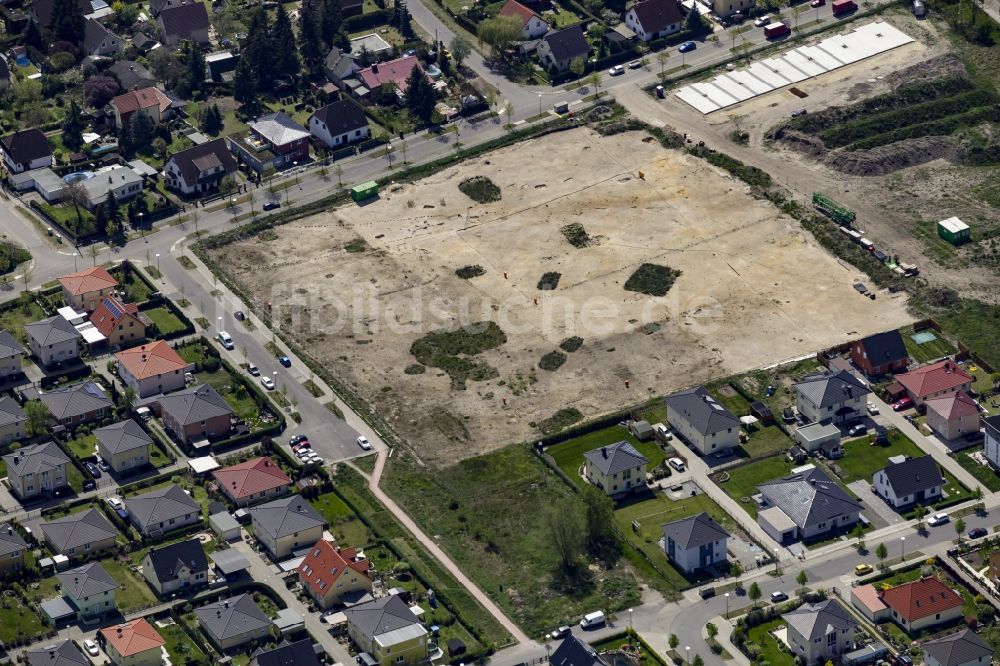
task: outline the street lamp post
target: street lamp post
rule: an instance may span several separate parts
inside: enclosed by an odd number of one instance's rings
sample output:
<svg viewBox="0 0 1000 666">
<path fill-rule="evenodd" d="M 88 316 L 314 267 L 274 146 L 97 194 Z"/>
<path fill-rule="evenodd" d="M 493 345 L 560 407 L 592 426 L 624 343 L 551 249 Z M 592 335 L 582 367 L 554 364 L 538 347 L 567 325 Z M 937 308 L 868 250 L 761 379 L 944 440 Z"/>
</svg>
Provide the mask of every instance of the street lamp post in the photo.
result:
<svg viewBox="0 0 1000 666">
<path fill-rule="evenodd" d="M 726 604 L 726 619 L 728 619 L 729 611 L 729 598 L 730 594 L 728 592 L 723 596 L 725 596 Z"/>
<path fill-rule="evenodd" d="M 160 272 L 160 255 L 161 254 L 157 253 L 155 254 L 157 265 L 157 270 L 159 274 Z M 161 276 L 162 278 L 162 273 Z"/>
<path fill-rule="evenodd" d="M 222 316 L 218 316 L 218 320 L 219 324 L 218 323 L 218 328 L 220 332 L 223 330 L 223 318 Z"/>
<path fill-rule="evenodd" d="M 299 176 L 297 170 L 297 166 L 298 162 L 297 161 L 293 161 L 293 169 L 295 172 L 295 178 L 296 184 L 300 190 L 302 189 L 299 180 Z"/>
<path fill-rule="evenodd" d="M 540 92 L 538 96 L 539 106 L 539 115 L 543 114 L 542 113 L 542 95 Z"/>
<path fill-rule="evenodd" d="M 629 608 L 628 611 L 629 615 L 628 626 L 629 639 L 629 643 L 631 643 L 633 632 L 632 616 L 633 612 L 633 608 Z"/>
<path fill-rule="evenodd" d="M 690 666 L 691 661 L 690 660 L 690 646 L 686 646 L 685 648 L 686 652 L 686 658 L 685 663 L 689 666 Z"/>
<path fill-rule="evenodd" d="M 904 551 L 905 543 L 905 536 L 901 536 L 903 537 L 900 537 L 901 551 L 901 562 L 906 560 L 905 559 L 905 555 Z"/>
</svg>

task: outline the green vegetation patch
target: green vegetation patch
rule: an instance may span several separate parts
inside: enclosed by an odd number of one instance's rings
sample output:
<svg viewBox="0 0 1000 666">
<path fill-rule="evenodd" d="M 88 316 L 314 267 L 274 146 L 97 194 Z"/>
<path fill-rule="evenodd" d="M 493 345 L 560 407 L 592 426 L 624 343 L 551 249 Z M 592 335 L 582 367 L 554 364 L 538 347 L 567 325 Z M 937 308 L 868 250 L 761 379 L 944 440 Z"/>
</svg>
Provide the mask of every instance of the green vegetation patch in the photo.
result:
<svg viewBox="0 0 1000 666">
<path fill-rule="evenodd" d="M 426 366 L 418 363 L 408 365 L 404 370 L 404 373 L 410 375 L 415 375 L 424 374 L 426 371 Z"/>
<path fill-rule="evenodd" d="M 585 248 L 592 244 L 593 240 L 586 231 L 582 224 L 578 223 L 571 223 L 560 228 L 561 232 L 569 243 L 575 247 L 580 248 Z"/>
<path fill-rule="evenodd" d="M 149 319 L 161 336 L 169 336 L 183 331 L 186 327 L 182 321 L 164 305 L 153 309 L 143 311 L 143 314 Z"/>
<path fill-rule="evenodd" d="M 655 296 L 665 296 L 677 278 L 681 275 L 681 271 L 655 264 L 644 263 L 629 277 L 624 286 L 625 290 L 637 292 Z"/>
<path fill-rule="evenodd" d="M 458 186 L 459 190 L 478 203 L 485 203 L 497 201 L 501 200 L 501 190 L 495 183 L 485 176 L 475 176 L 460 182 Z"/>
<path fill-rule="evenodd" d="M 484 275 L 487 271 L 480 265 L 468 265 L 455 270 L 456 274 L 459 278 L 466 279 L 470 279 Z"/>
<path fill-rule="evenodd" d="M 583 419 L 583 414 L 575 407 L 561 409 L 552 416 L 537 423 L 536 426 L 540 432 L 546 435 L 556 433 L 577 422 Z"/>
<path fill-rule="evenodd" d="M 303 386 L 313 397 L 317 398 L 322 397 L 325 393 L 314 381 L 310 379 L 303 382 Z"/>
<path fill-rule="evenodd" d="M 567 352 L 572 353 L 578 350 L 583 345 L 583 339 L 578 336 L 572 336 L 562 341 L 559 346 L 562 349 Z"/>
<path fill-rule="evenodd" d="M 988 465 L 982 464 L 972 457 L 972 454 L 977 453 L 983 455 L 984 446 L 978 446 L 974 448 L 964 450 L 955 454 L 955 460 L 974 477 L 981 483 L 984 489 L 994 492 L 1000 491 L 1000 476 Z"/>
<path fill-rule="evenodd" d="M 558 272 L 545 272 L 537 284 L 537 289 L 544 291 L 553 290 L 557 287 L 562 274 Z"/>
<path fill-rule="evenodd" d="M 498 371 L 483 361 L 470 358 L 488 350 L 499 347 L 507 342 L 507 336 L 495 322 L 480 322 L 452 331 L 434 331 L 415 341 L 411 346 L 411 353 L 420 364 L 438 368 L 446 372 L 452 380 L 452 388 L 464 389 L 466 381 L 485 381 L 498 376 Z"/>
<path fill-rule="evenodd" d="M 29 251 L 15 244 L 8 241 L 0 241 L 0 273 L 7 273 L 12 271 L 20 264 L 31 259 L 31 255 Z"/>
<path fill-rule="evenodd" d="M 191 270 L 195 269 L 196 267 L 195 263 L 191 259 L 185 255 L 182 255 L 176 259 L 180 265 L 186 269 Z"/>
<path fill-rule="evenodd" d="M 623 441 L 628 442 L 648 459 L 647 471 L 659 466 L 666 458 L 665 454 L 655 441 L 640 442 L 625 427 L 616 424 L 611 426 L 585 434 L 546 448 L 546 453 L 567 476 L 583 487 L 586 483 L 579 475 L 579 468 L 583 463 L 586 452 Z"/>
<path fill-rule="evenodd" d="M 554 371 L 559 369 L 566 361 L 567 357 L 564 353 L 557 351 L 553 351 L 544 355 L 539 362 L 539 367 L 544 370 L 549 371 Z"/>
<path fill-rule="evenodd" d="M 366 251 L 368 247 L 367 243 L 362 238 L 357 238 L 343 245 L 344 250 L 349 253 L 362 253 Z"/>
</svg>

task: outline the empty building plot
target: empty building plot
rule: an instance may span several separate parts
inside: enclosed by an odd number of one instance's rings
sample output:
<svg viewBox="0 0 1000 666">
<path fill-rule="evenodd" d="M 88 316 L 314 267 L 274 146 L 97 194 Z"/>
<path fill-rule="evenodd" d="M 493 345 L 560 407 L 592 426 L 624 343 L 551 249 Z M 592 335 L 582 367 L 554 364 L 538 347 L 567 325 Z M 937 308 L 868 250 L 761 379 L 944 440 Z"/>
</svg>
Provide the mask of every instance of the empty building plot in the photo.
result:
<svg viewBox="0 0 1000 666">
<path fill-rule="evenodd" d="M 741 70 L 720 75 L 706 82 L 694 83 L 683 87 L 676 92 L 676 96 L 705 115 L 746 100 L 894 49 L 914 40 L 887 22 L 875 22 L 857 28 L 849 33 L 828 38 L 814 45 L 795 48 L 779 56 L 766 59 Z"/>
</svg>

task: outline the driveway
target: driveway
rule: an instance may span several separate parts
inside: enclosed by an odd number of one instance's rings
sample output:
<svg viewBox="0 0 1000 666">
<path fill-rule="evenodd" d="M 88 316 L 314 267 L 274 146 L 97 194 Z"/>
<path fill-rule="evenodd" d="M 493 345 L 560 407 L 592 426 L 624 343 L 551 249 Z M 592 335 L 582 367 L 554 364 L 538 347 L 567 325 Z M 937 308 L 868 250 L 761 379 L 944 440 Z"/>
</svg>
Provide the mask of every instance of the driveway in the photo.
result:
<svg viewBox="0 0 1000 666">
<path fill-rule="evenodd" d="M 907 522 L 901 517 L 880 497 L 870 491 L 871 485 L 868 481 L 862 479 L 847 484 L 848 488 L 861 499 L 865 506 L 870 510 L 866 512 L 868 519 L 872 522 L 876 529 L 895 524 Z"/>
</svg>

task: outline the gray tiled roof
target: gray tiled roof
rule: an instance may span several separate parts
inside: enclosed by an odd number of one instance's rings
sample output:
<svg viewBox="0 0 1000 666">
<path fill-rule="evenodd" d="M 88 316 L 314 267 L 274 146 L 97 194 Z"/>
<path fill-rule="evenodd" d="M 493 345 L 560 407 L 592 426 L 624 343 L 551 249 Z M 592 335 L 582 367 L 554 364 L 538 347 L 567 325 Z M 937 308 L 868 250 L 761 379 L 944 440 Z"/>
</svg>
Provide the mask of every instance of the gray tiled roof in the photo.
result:
<svg viewBox="0 0 1000 666">
<path fill-rule="evenodd" d="M 93 434 L 97 437 L 99 443 L 111 454 L 116 454 L 139 449 L 146 449 L 151 445 L 152 439 L 132 418 L 124 421 L 93 430 Z"/>
<path fill-rule="evenodd" d="M 66 455 L 54 442 L 50 441 L 24 447 L 2 457 L 7 466 L 8 473 L 19 477 L 28 474 L 34 474 L 51 471 L 70 463 L 70 459 Z"/>
<path fill-rule="evenodd" d="M 6 426 L 14 424 L 26 422 L 26 417 L 21 407 L 16 400 L 7 395 L 0 398 L 0 426 Z"/>
<path fill-rule="evenodd" d="M 113 38 L 120 43 L 120 38 L 109 30 L 101 23 L 93 19 L 86 19 L 85 28 L 84 46 L 87 52 L 93 52 L 97 50 L 103 41 L 109 38 Z"/>
<path fill-rule="evenodd" d="M 232 598 L 218 601 L 196 609 L 195 612 L 202 627 L 219 641 L 242 635 L 271 625 L 271 621 L 268 617 L 256 604 L 251 596 L 247 594 L 242 594 Z"/>
<path fill-rule="evenodd" d="M 24 349 L 18 341 L 6 330 L 0 329 L 0 358 L 5 358 L 26 353 Z"/>
<path fill-rule="evenodd" d="M 811 402 L 819 407 L 826 407 L 841 403 L 846 400 L 871 393 L 870 389 L 868 388 L 848 370 L 841 370 L 837 372 L 810 376 L 795 384 L 794 388 Z"/>
<path fill-rule="evenodd" d="M 326 125 L 331 136 L 336 136 L 368 126 L 368 120 L 361 108 L 348 100 L 338 100 L 316 110 L 313 114 L 317 119 Z"/>
<path fill-rule="evenodd" d="M 325 520 L 308 502 L 298 495 L 292 495 L 249 509 L 255 530 L 262 530 L 276 539 L 297 532 L 303 531 L 316 526 L 325 524 Z"/>
<path fill-rule="evenodd" d="M 321 666 L 310 639 L 303 639 L 292 643 L 285 641 L 274 649 L 267 651 L 259 650 L 255 652 L 251 661 L 251 666 Z"/>
<path fill-rule="evenodd" d="M 76 599 L 81 599 L 112 590 L 118 589 L 119 585 L 100 563 L 94 562 L 56 574 L 65 593 Z"/>
<path fill-rule="evenodd" d="M 132 498 L 126 499 L 125 504 L 131 518 L 144 529 L 148 526 L 179 518 L 191 513 L 200 513 L 200 506 L 178 485 L 169 485 Z"/>
<path fill-rule="evenodd" d="M 898 361 L 909 358 L 901 334 L 896 328 L 892 330 L 863 338 L 860 342 L 873 366 Z"/>
<path fill-rule="evenodd" d="M 97 542 L 112 537 L 116 537 L 119 533 L 115 528 L 99 510 L 92 508 L 85 511 L 58 518 L 51 521 L 41 523 L 40 527 L 45 537 L 57 551 L 63 552 Z"/>
<path fill-rule="evenodd" d="M 838 485 L 817 468 L 811 470 L 760 485 L 759 489 L 771 504 L 778 507 L 797 525 L 802 528 L 820 523 L 847 513 L 860 512 L 863 506 L 853 499 Z"/>
<path fill-rule="evenodd" d="M 77 339 L 79 335 L 73 325 L 60 315 L 52 317 L 35 322 L 29 323 L 24 326 L 26 334 L 38 344 L 44 346 L 58 344 L 71 340 Z"/>
<path fill-rule="evenodd" d="M 0 526 L 0 555 L 6 556 L 26 549 L 28 545 L 10 523 L 2 523 Z"/>
<path fill-rule="evenodd" d="M 680 548 L 685 550 L 713 543 L 719 540 L 728 538 L 730 535 L 706 513 L 703 512 L 695 516 L 685 518 L 665 524 L 662 527 L 665 537 L 670 537 Z"/>
<path fill-rule="evenodd" d="M 692 389 L 675 393 L 665 398 L 666 405 L 672 410 L 678 413 L 700 434 L 705 435 L 740 427 L 740 420 L 717 401 L 702 386 Z"/>
<path fill-rule="evenodd" d="M 162 410 L 168 413 L 183 426 L 195 423 L 222 415 L 232 415 L 233 411 L 225 401 L 211 386 L 207 384 L 190 388 L 157 398 Z"/>
<path fill-rule="evenodd" d="M 958 666 L 975 661 L 984 656 L 988 665 L 992 654 L 992 647 L 970 629 L 965 629 L 957 633 L 924 643 L 922 646 L 926 654 L 930 655 L 942 666 Z"/>
<path fill-rule="evenodd" d="M 57 643 L 26 652 L 29 666 L 91 666 L 89 662 L 72 641 L 66 640 L 61 643 Z"/>
<path fill-rule="evenodd" d="M 643 465 L 647 464 L 648 460 L 628 442 L 623 441 L 589 451 L 584 454 L 585 458 L 589 461 L 604 475 L 614 474 Z"/>
<path fill-rule="evenodd" d="M 390 595 L 376 600 L 355 606 L 344 611 L 349 623 L 355 627 L 368 641 L 372 641 L 375 637 L 420 623 L 418 619 L 413 613 L 404 600 L 397 595 Z"/>
<path fill-rule="evenodd" d="M 897 497 L 902 497 L 932 488 L 943 485 L 944 480 L 938 466 L 931 455 L 926 455 L 921 457 L 911 458 L 896 464 L 891 463 L 880 471 L 883 471 L 889 484 Z"/>
<path fill-rule="evenodd" d="M 574 635 L 572 634 L 565 637 L 560 645 L 552 654 L 550 660 L 551 666 L 608 666 L 608 662 L 598 654 L 590 644 Z"/>
<path fill-rule="evenodd" d="M 206 8 L 203 3 L 190 3 L 164 8 L 159 14 L 158 18 L 164 34 L 167 38 L 186 39 L 192 39 L 194 33 L 203 29 L 207 30 L 209 26 L 209 20 Z"/>
<path fill-rule="evenodd" d="M 547 43 L 554 58 L 558 61 L 569 60 L 575 58 L 586 58 L 590 51 L 590 47 L 584 35 L 581 24 L 570 26 L 547 34 L 541 39 Z"/>
<path fill-rule="evenodd" d="M 99 386 L 93 382 L 85 382 L 68 388 L 56 390 L 41 394 L 39 398 L 46 406 L 54 418 L 59 420 L 81 416 L 88 413 L 113 407 L 113 403 Z"/>
<path fill-rule="evenodd" d="M 192 573 L 207 572 L 208 568 L 208 561 L 201 543 L 196 539 L 190 539 L 152 549 L 147 553 L 157 578 L 161 583 L 175 580 L 181 570 L 185 567 L 189 568 Z"/>
<path fill-rule="evenodd" d="M 832 631 L 851 630 L 856 628 L 857 624 L 843 608 L 835 600 L 827 600 L 813 604 L 806 603 L 795 610 L 783 614 L 782 618 L 810 642 L 826 635 Z"/>
</svg>

